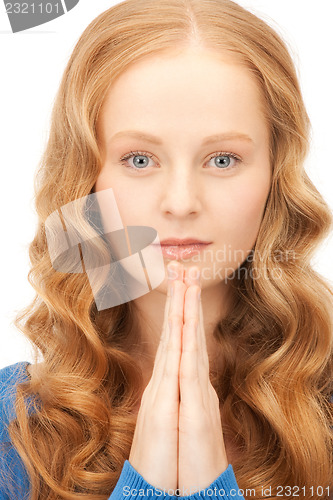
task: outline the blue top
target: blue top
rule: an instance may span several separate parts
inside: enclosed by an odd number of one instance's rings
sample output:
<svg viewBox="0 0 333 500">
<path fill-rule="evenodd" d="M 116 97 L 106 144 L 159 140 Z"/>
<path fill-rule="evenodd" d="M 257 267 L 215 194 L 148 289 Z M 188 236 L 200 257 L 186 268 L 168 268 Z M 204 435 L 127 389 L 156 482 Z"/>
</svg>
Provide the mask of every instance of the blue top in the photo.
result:
<svg viewBox="0 0 333 500">
<path fill-rule="evenodd" d="M 26 369 L 29 362 L 18 362 L 0 370 L 0 500 L 10 500 L 14 498 L 22 500 L 29 500 L 30 487 L 27 473 L 20 457 L 10 440 L 7 427 L 9 422 L 15 418 L 14 404 L 16 393 L 15 385 L 19 382 L 27 381 L 29 377 Z M 129 461 L 125 460 L 119 479 L 113 491 L 110 495 L 109 500 L 137 499 L 137 497 L 161 498 L 167 500 L 179 498 L 175 492 L 169 490 L 170 496 L 166 490 L 156 488 L 147 482 L 132 466 Z M 232 466 L 230 463 L 226 470 L 206 488 L 191 495 L 179 497 L 191 500 L 197 500 L 208 497 L 212 497 L 224 500 L 228 498 L 244 500 L 237 483 Z M 9 485 L 4 478 L 10 472 L 15 479 L 14 490 L 9 490 Z"/>
</svg>

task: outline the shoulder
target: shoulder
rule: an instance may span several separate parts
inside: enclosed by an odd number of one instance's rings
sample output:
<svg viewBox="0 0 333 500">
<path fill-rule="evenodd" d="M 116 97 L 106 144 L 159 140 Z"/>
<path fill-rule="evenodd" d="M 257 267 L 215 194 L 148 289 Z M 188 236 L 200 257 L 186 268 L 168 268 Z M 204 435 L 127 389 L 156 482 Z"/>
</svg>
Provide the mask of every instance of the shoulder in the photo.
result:
<svg viewBox="0 0 333 500">
<path fill-rule="evenodd" d="M 30 363 L 26 361 L 22 361 L 5 367 L 0 370 L 0 441 L 8 440 L 7 426 L 10 421 L 15 418 L 15 408 L 16 390 L 17 384 L 28 380 L 29 376 L 27 371 L 27 367 Z"/>
<path fill-rule="evenodd" d="M 24 499 L 28 498 L 29 486 L 28 476 L 20 456 L 12 444 L 10 438 L 8 430 L 8 426 L 11 420 L 15 419 L 15 411 L 16 389 L 17 384 L 29 380 L 29 376 L 27 369 L 30 363 L 25 361 L 13 364 L 0 369 L 0 497 L 5 499 L 18 498 Z"/>
<path fill-rule="evenodd" d="M 28 377 L 27 367 L 31 364 L 26 361 L 21 361 L 0 369 L 0 390 L 2 390 L 2 386 L 7 383 L 10 384 L 17 379 L 27 379 Z"/>
</svg>

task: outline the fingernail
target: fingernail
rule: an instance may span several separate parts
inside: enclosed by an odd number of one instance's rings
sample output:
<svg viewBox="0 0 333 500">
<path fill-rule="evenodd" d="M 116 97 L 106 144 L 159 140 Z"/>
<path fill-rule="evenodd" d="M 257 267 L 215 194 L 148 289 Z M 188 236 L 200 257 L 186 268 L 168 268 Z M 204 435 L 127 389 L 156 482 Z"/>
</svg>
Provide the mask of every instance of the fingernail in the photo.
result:
<svg viewBox="0 0 333 500">
<path fill-rule="evenodd" d="M 173 268 L 168 267 L 167 269 L 168 279 L 171 279 L 173 274 L 172 269 Z"/>
</svg>

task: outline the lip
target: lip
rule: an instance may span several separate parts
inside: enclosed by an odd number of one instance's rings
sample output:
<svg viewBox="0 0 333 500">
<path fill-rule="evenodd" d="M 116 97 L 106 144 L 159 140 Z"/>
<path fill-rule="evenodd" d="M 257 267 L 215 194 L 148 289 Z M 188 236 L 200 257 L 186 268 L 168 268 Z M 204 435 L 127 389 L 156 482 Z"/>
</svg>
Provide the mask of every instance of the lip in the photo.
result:
<svg viewBox="0 0 333 500">
<path fill-rule="evenodd" d="M 195 238 L 188 237 L 188 238 L 181 239 L 177 238 L 169 238 L 161 241 L 161 245 L 172 245 L 172 246 L 196 244 L 208 244 L 212 243 L 208 241 L 199 240 Z"/>
<path fill-rule="evenodd" d="M 160 245 L 162 252 L 163 256 L 170 259 L 175 260 L 185 260 L 203 251 L 212 242 L 204 242 L 197 240 L 191 239 L 183 240 L 170 239 L 168 240 L 163 240 Z M 176 240 L 178 243 L 174 244 Z M 156 243 L 154 246 L 157 247 Z M 168 243 L 164 242 L 168 241 Z"/>
</svg>

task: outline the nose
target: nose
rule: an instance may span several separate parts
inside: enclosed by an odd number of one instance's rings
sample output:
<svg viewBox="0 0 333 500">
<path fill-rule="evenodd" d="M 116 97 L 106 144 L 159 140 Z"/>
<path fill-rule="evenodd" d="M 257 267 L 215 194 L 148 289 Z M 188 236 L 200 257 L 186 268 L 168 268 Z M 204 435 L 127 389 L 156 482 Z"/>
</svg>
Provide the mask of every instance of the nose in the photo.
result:
<svg viewBox="0 0 333 500">
<path fill-rule="evenodd" d="M 164 178 L 164 184 L 162 187 L 161 201 L 160 206 L 162 211 L 166 214 L 171 214 L 177 217 L 183 218 L 189 215 L 193 215 L 199 212 L 201 208 L 202 185 L 200 188 L 198 175 L 194 171 L 193 165 L 174 164 L 166 173 L 166 178 Z"/>
</svg>

